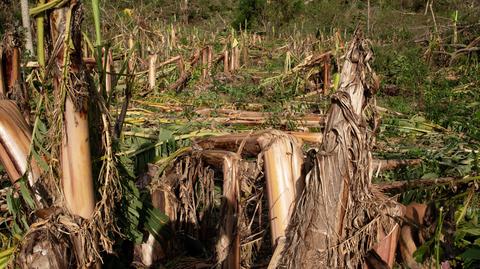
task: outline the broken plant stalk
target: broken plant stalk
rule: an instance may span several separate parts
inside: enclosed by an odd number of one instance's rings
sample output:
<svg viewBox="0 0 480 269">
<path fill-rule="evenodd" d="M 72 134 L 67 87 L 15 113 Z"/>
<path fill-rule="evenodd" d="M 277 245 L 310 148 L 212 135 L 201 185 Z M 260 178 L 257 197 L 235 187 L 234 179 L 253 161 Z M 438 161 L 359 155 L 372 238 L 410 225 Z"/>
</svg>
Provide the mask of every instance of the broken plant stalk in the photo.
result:
<svg viewBox="0 0 480 269">
<path fill-rule="evenodd" d="M 272 245 L 275 246 L 278 239 L 285 236 L 285 231 L 288 225 L 295 204 L 296 198 L 303 190 L 304 183 L 301 177 L 301 173 L 303 161 L 303 154 L 300 147 L 301 143 L 294 137 L 278 131 L 272 131 L 264 134 L 257 139 L 263 151 L 264 165 L 266 176 L 267 193 L 269 205 L 269 212 L 271 225 Z"/>
<path fill-rule="evenodd" d="M 56 92 L 65 97 L 64 101 L 63 116 L 63 131 L 61 147 L 62 184 L 66 207 L 70 212 L 84 218 L 88 218 L 92 216 L 95 204 L 93 189 L 93 183 L 88 125 L 88 114 L 87 99 L 89 94 L 85 81 L 81 81 L 85 76 L 82 64 L 81 49 L 81 36 L 78 29 L 64 26 L 72 25 L 73 9 L 78 8 L 78 4 L 72 4 L 72 7 L 67 7 L 55 9 L 52 13 L 51 19 L 52 35 L 53 40 L 63 40 L 62 50 L 57 54 L 56 59 L 58 71 L 54 81 L 54 87 Z M 76 85 L 76 89 L 70 89 L 71 85 Z M 73 42 L 75 48 L 72 50 L 70 46 Z M 65 27 L 66 31 L 61 30 Z"/>
<path fill-rule="evenodd" d="M 401 215 L 401 210 L 396 203 L 371 189 L 372 167 L 372 157 L 371 152 L 373 141 L 364 112 L 378 85 L 375 75 L 369 65 L 372 55 L 367 42 L 357 30 L 348 49 L 342 71 L 339 91 L 332 97 L 332 104 L 328 114 L 322 143 L 317 154 L 307 162 L 312 163 L 312 167 L 306 174 L 306 185 L 290 222 L 288 231 L 286 245 L 279 268 L 357 268 L 363 264 L 366 253 L 372 249 L 376 243 L 382 239 L 378 235 L 381 229 L 388 235 L 396 224 L 389 216 Z M 375 118 L 372 129 L 376 128 Z"/>
<path fill-rule="evenodd" d="M 158 54 L 152 51 L 151 50 L 149 57 L 149 70 L 148 74 L 149 88 L 151 90 L 155 89 L 156 81 L 156 67 L 155 67 L 157 59 Z"/>
<path fill-rule="evenodd" d="M 93 190 L 93 184 L 88 126 L 88 118 L 86 110 L 77 111 L 71 98 L 68 96 L 65 102 L 64 123 L 64 134 L 62 140 L 62 155 L 63 189 L 67 208 L 74 214 L 78 215 L 84 218 L 88 218 L 92 215 L 95 205 Z"/>
<path fill-rule="evenodd" d="M 28 162 L 27 162 L 30 151 L 30 147 L 32 136 L 30 128 L 24 119 L 18 108 L 13 101 L 4 100 L 0 100 L 0 160 L 4 167 L 12 183 L 14 183 L 24 175 L 28 167 Z M 33 187 L 41 172 L 33 159 L 30 164 L 31 168 L 31 172 L 27 175 L 28 179 L 29 185 Z"/>
<path fill-rule="evenodd" d="M 240 207 L 238 203 L 240 194 L 239 187 L 241 183 L 240 155 L 232 152 L 215 150 L 202 151 L 202 156 L 206 159 L 207 163 L 215 164 L 223 170 L 223 193 L 224 201 L 222 207 L 224 212 L 222 221 L 220 225 L 219 238 L 216 245 L 217 259 L 217 263 L 221 264 L 221 268 L 230 269 L 240 269 L 240 237 L 238 229 L 238 219 Z"/>
</svg>

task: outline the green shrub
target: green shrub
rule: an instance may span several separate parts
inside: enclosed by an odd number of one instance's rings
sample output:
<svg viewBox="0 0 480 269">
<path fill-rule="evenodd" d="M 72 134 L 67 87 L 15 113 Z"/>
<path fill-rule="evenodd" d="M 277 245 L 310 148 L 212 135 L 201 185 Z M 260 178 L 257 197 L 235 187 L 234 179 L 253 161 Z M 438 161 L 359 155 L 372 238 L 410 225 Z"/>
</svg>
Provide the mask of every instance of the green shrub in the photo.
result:
<svg viewBox="0 0 480 269">
<path fill-rule="evenodd" d="M 264 14 L 265 9 L 266 5 L 266 0 L 240 0 L 238 4 L 237 12 L 236 17 L 233 23 L 234 28 L 252 28 L 258 25 L 261 21 Z"/>
<path fill-rule="evenodd" d="M 277 26 L 277 27 L 289 22 L 295 18 L 297 14 L 302 13 L 304 6 L 303 0 L 275 0 L 268 3 L 266 0 L 240 0 L 238 5 L 237 14 L 233 24 L 234 27 L 239 28 L 254 28 L 266 23 L 268 23 Z"/>
<path fill-rule="evenodd" d="M 277 26 L 279 26 L 294 20 L 296 16 L 302 12 L 304 8 L 304 2 L 300 0 L 276 0 L 271 2 L 268 6 L 267 11 L 267 17 L 270 22 Z"/>
</svg>

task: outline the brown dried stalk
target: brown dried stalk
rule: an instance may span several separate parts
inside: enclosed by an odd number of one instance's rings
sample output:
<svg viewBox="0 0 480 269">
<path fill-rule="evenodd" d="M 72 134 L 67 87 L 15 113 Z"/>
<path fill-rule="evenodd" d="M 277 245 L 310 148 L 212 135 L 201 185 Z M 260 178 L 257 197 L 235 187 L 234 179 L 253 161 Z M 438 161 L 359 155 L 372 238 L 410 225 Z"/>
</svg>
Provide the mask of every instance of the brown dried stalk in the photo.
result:
<svg viewBox="0 0 480 269">
<path fill-rule="evenodd" d="M 223 58 L 224 72 L 225 74 L 229 74 L 230 73 L 229 56 L 229 52 L 230 51 L 226 50 L 225 49 Z"/>
<path fill-rule="evenodd" d="M 314 167 L 306 174 L 306 187 L 299 201 L 289 226 L 286 245 L 281 262 L 280 268 L 356 268 L 363 263 L 365 253 L 372 248 L 379 239 L 378 231 L 382 229 L 388 233 L 393 229 L 395 222 L 387 216 L 393 216 L 401 214 L 395 203 L 371 189 L 372 165 L 371 151 L 373 144 L 372 132 L 367 127 L 364 111 L 377 86 L 374 75 L 369 65 L 372 54 L 361 33 L 357 31 L 349 47 L 342 70 L 339 90 L 333 97 L 326 123 L 323 142 L 312 161 Z"/>
<path fill-rule="evenodd" d="M 111 94 L 112 88 L 113 75 L 111 74 L 115 73 L 114 68 L 112 53 L 111 49 L 110 51 L 109 49 L 107 55 L 102 58 L 102 61 L 103 59 L 104 63 L 101 63 L 105 65 L 105 90 L 108 97 Z"/>
<path fill-rule="evenodd" d="M 6 85 L 6 81 L 5 68 L 3 63 L 4 55 L 4 50 L 2 46 L 0 46 L 0 98 L 4 98 L 6 96 L 7 90 Z"/>
</svg>

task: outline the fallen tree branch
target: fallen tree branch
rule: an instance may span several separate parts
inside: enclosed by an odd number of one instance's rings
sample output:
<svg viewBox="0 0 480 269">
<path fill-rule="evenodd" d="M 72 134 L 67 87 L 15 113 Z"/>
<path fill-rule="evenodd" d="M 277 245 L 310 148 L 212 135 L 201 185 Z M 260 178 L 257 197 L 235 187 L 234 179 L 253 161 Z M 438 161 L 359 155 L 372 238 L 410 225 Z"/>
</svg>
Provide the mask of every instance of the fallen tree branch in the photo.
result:
<svg viewBox="0 0 480 269">
<path fill-rule="evenodd" d="M 376 172 L 377 170 L 382 171 L 388 171 L 397 169 L 403 167 L 410 166 L 414 166 L 418 165 L 422 163 L 422 159 L 391 159 L 387 160 L 379 159 L 374 159 L 373 162 L 372 167 L 373 165 L 373 171 Z"/>
<path fill-rule="evenodd" d="M 257 139 L 266 132 L 264 131 L 253 133 L 242 133 L 225 135 L 199 139 L 195 141 L 202 149 L 219 149 L 237 152 L 242 144 L 243 146 L 241 154 L 248 156 L 257 156 L 261 151 Z M 379 170 L 381 172 L 393 170 L 407 166 L 414 166 L 422 163 L 422 159 L 391 159 L 387 160 L 381 159 L 374 159 L 372 165 L 374 172 Z M 322 141 L 322 133 L 298 132 L 286 132 L 305 143 L 311 145 L 319 145 Z"/>
<path fill-rule="evenodd" d="M 436 186 L 445 185 L 454 185 L 465 184 L 474 181 L 480 180 L 480 175 L 475 177 L 467 177 L 461 178 L 449 177 L 429 179 L 419 179 L 411 180 L 399 181 L 384 183 L 379 183 L 375 185 L 383 192 L 398 192 L 404 190 L 425 187 L 436 185 Z"/>
<path fill-rule="evenodd" d="M 184 121 L 193 122 L 204 122 L 209 121 L 226 125 L 241 124 L 251 126 L 266 124 L 285 126 L 292 123 L 299 126 L 306 127 L 319 127 L 324 126 L 325 116 L 321 114 L 310 113 L 306 114 L 275 114 L 271 112 L 264 112 L 246 111 L 227 109 L 221 109 L 217 110 L 213 109 L 197 109 L 194 113 L 201 117 L 199 117 Z M 179 112 L 183 111 L 183 107 L 149 103 L 137 100 L 136 103 L 151 106 L 166 112 Z M 162 118 L 162 121 L 169 122 L 169 121 L 182 122 L 182 118 L 176 117 L 171 117 L 167 118 Z M 135 111 L 129 110 L 128 114 L 134 114 L 139 112 L 137 107 Z M 158 121 L 158 116 L 153 113 L 151 115 L 155 117 L 155 121 Z"/>
</svg>

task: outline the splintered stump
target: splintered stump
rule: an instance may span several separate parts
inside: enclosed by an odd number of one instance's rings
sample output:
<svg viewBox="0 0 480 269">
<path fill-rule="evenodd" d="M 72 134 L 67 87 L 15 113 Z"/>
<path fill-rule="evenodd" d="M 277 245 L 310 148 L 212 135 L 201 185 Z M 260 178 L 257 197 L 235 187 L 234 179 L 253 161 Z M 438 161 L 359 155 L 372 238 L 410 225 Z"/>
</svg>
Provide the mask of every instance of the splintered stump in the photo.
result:
<svg viewBox="0 0 480 269">
<path fill-rule="evenodd" d="M 271 130 L 248 134 L 239 134 L 212 138 L 199 141 L 198 145 L 205 149 L 213 148 L 218 149 L 229 149 L 246 156 L 256 156 L 260 154 L 263 156 L 264 169 L 266 177 L 267 194 L 269 203 L 269 211 L 271 227 L 272 241 L 272 245 L 275 246 L 277 240 L 285 236 L 285 230 L 288 225 L 290 217 L 294 207 L 295 197 L 298 197 L 303 190 L 304 185 L 301 174 L 303 162 L 303 154 L 301 147 L 303 144 L 302 138 L 311 141 L 318 141 L 319 134 L 302 135 L 298 133 L 293 133 L 289 134 L 275 130 Z"/>
<path fill-rule="evenodd" d="M 301 177 L 301 172 L 303 161 L 303 154 L 300 147 L 300 142 L 294 137 L 278 131 L 272 131 L 264 134 L 257 139 L 262 149 L 264 158 L 264 169 L 266 177 L 267 192 L 272 239 L 272 245 L 275 246 L 278 239 L 283 238 L 290 219 L 291 214 L 293 211 L 295 199 L 302 191 L 304 186 Z"/>
<path fill-rule="evenodd" d="M 193 150 L 189 149 L 180 155 L 173 168 L 166 172 L 156 184 L 152 197 L 153 205 L 169 216 L 171 222 L 175 230 L 183 230 L 204 243 L 215 251 L 215 262 L 219 268 L 234 269 L 241 268 L 240 241 L 241 229 L 239 225 L 243 213 L 239 203 L 242 194 L 240 190 L 243 181 L 252 174 L 250 163 L 242 159 L 240 154 L 223 150 Z M 173 253 L 171 247 L 166 240 L 159 245 L 154 242 L 146 241 L 137 251 L 138 256 L 142 255 L 139 260 L 144 266 L 150 266 L 160 259 L 167 256 L 160 257 L 154 253 L 158 249 L 165 250 L 165 253 Z M 218 219 L 213 215 L 214 179 L 214 171 L 221 171 L 222 185 L 221 203 L 219 203 Z M 203 189 L 200 194 L 194 194 L 199 188 Z M 145 249 L 149 255 L 141 253 Z M 189 229 L 185 224 L 192 225 Z M 215 231 L 210 229 L 215 226 Z"/>
<path fill-rule="evenodd" d="M 278 255 L 285 240 L 285 232 L 295 205 L 295 199 L 303 191 L 304 183 L 301 172 L 303 163 L 302 141 L 293 135 L 274 130 L 270 130 L 247 135 L 235 135 L 231 137 L 221 137 L 217 139 L 209 139 L 199 142 L 200 146 L 204 148 L 202 155 L 211 161 L 215 155 L 223 154 L 224 162 L 223 166 L 224 194 L 227 204 L 227 209 L 232 206 L 238 207 L 235 201 L 232 190 L 232 174 L 238 174 L 236 164 L 241 157 L 240 153 L 253 156 L 257 155 L 262 156 L 266 180 L 266 192 L 268 199 L 268 209 L 271 231 L 272 246 L 276 248 L 276 255 L 270 263 L 269 268 L 275 268 L 279 259 Z M 235 243 L 238 238 L 238 232 L 233 241 L 229 240 L 223 234 L 234 234 L 228 230 L 232 226 L 228 221 L 223 224 L 225 231 L 221 230 L 221 235 L 217 244 L 217 256 L 218 262 L 227 261 L 223 263 L 223 268 L 236 268 L 240 261 L 231 262 L 234 257 L 238 257 L 239 246 Z M 236 153 L 226 151 L 208 150 L 208 148 L 226 148 L 237 151 Z M 231 213 L 226 210 L 225 220 L 231 219 Z M 227 248 L 225 242 L 230 242 L 233 247 Z M 231 258 L 225 259 L 225 249 Z M 234 187 L 235 192 L 239 191 Z"/>
<path fill-rule="evenodd" d="M 221 221 L 217 244 L 216 243 L 217 263 L 221 264 L 221 268 L 230 269 L 240 269 L 240 237 L 238 231 L 238 222 L 237 217 L 239 213 L 238 196 L 239 198 L 239 186 L 241 183 L 241 169 L 240 164 L 241 158 L 238 154 L 231 152 L 215 150 L 202 151 L 202 155 L 207 162 L 219 167 L 223 170 L 223 191 L 222 214 L 223 218 Z"/>
<path fill-rule="evenodd" d="M 376 88 L 375 76 L 369 65 L 372 55 L 366 40 L 357 32 L 349 47 L 342 70 L 339 90 L 332 98 L 332 104 L 328 114 L 322 143 L 317 154 L 310 160 L 313 164 L 311 169 L 307 172 L 305 180 L 305 189 L 298 202 L 289 225 L 285 247 L 279 267 L 284 268 L 357 268 L 363 264 L 367 252 L 371 250 L 380 239 L 382 234 L 390 234 L 396 223 L 390 216 L 401 215 L 401 209 L 395 202 L 388 199 L 379 192 L 372 190 L 371 182 L 372 174 L 372 160 L 371 151 L 373 144 L 373 133 L 376 127 L 375 118 L 370 129 L 364 113 Z"/>
<path fill-rule="evenodd" d="M 27 122 L 29 121 L 29 113 L 30 109 L 29 100 L 29 94 L 22 82 L 21 69 L 21 38 L 16 30 L 14 33 L 8 32 L 4 34 L 0 46 L 0 99 L 7 98 L 15 101 Z"/>
</svg>

